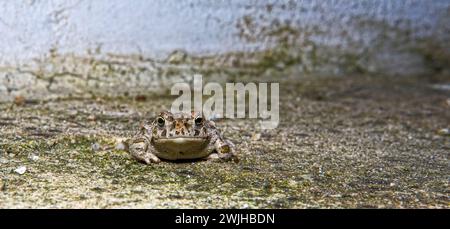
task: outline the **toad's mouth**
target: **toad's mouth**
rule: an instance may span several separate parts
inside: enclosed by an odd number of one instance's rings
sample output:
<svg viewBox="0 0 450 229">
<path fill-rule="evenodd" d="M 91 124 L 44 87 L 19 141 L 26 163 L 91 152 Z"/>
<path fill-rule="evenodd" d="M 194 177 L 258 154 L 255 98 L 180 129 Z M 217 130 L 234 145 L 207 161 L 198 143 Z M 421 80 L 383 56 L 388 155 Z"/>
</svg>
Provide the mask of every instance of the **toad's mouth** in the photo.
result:
<svg viewBox="0 0 450 229">
<path fill-rule="evenodd" d="M 154 138 L 154 142 L 157 143 L 172 143 L 176 144 L 193 143 L 203 143 L 207 141 L 207 137 L 201 137 L 183 136 L 178 136 L 176 137 L 164 137 Z"/>
</svg>

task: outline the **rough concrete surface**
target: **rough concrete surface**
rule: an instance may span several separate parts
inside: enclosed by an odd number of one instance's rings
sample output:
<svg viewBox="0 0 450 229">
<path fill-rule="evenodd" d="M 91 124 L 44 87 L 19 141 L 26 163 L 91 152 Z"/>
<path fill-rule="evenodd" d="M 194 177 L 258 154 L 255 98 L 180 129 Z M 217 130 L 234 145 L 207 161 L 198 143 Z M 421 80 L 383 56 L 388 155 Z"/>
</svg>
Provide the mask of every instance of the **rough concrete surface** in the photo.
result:
<svg viewBox="0 0 450 229">
<path fill-rule="evenodd" d="M 135 97 L 105 97 L 71 98 L 36 101 L 18 97 L 14 102 L 0 103 L 0 208 L 255 208 L 449 208 L 450 140 L 448 129 L 450 125 L 450 92 L 431 88 L 429 78 L 408 77 L 402 78 L 349 76 L 345 77 L 305 77 L 300 80 L 280 80 L 281 123 L 277 129 L 260 131 L 257 120 L 247 119 L 221 120 L 216 123 L 239 150 L 240 161 L 219 163 L 203 161 L 167 162 L 151 165 L 144 165 L 130 158 L 119 142 L 136 131 L 141 121 L 154 117 L 156 112 L 169 107 L 174 97 L 146 94 Z"/>
</svg>

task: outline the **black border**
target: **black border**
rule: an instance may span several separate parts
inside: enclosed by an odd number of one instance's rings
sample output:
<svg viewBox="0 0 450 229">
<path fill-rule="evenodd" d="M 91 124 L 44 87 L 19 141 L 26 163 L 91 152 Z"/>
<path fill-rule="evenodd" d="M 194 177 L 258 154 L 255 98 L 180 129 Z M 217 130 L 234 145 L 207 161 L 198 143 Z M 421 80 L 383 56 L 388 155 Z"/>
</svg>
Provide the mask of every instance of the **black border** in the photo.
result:
<svg viewBox="0 0 450 229">
<path fill-rule="evenodd" d="M 164 209 L 159 210 L 151 209 L 146 210 L 142 209 L 106 209 L 99 210 L 53 209 L 49 210 L 25 209 L 4 209 L 0 211 L 0 225 L 10 224 L 17 226 L 35 226 L 39 225 L 54 226 L 118 226 L 127 228 L 136 226 L 148 228 L 158 225 L 191 226 L 202 227 L 200 224 L 179 224 L 175 223 L 176 217 L 183 214 L 188 215 L 196 215 L 209 216 L 211 219 L 216 217 L 216 221 L 209 221 L 208 226 L 235 226 L 239 227 L 252 226 L 264 227 L 268 226 L 289 225 L 294 225 L 307 227 L 328 226 L 354 226 L 359 228 L 369 226 L 381 227 L 382 226 L 424 226 L 428 227 L 432 225 L 449 226 L 448 214 L 447 210 L 427 210 L 381 209 L 321 210 L 317 209 L 299 210 L 286 209 L 282 210 L 253 209 L 243 210 L 235 210 L 229 209 L 219 210 L 215 209 L 209 210 L 177 209 L 172 210 Z M 250 223 L 237 225 L 233 224 L 219 224 L 220 214 L 274 214 L 275 218 L 275 223 L 255 224 Z"/>
</svg>

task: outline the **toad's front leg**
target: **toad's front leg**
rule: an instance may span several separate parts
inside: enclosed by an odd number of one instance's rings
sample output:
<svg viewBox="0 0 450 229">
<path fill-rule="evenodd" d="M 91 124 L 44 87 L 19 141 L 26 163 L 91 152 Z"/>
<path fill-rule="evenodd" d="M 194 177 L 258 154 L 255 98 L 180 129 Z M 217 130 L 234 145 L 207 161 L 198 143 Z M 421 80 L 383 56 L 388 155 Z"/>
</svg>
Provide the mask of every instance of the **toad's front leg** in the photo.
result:
<svg viewBox="0 0 450 229">
<path fill-rule="evenodd" d="M 218 160 L 216 159 L 228 161 L 231 160 L 237 162 L 238 160 L 233 143 L 227 140 L 223 140 L 219 138 L 214 141 L 214 142 L 212 146 L 214 150 L 214 153 L 210 154 L 207 159 L 210 160 Z"/>
<path fill-rule="evenodd" d="M 141 137 L 136 137 L 130 140 L 129 145 L 129 152 L 134 158 L 147 164 L 155 163 L 159 163 L 160 159 L 154 154 L 154 148 L 149 144 L 150 140 L 147 137 L 143 136 L 139 136 Z"/>
</svg>

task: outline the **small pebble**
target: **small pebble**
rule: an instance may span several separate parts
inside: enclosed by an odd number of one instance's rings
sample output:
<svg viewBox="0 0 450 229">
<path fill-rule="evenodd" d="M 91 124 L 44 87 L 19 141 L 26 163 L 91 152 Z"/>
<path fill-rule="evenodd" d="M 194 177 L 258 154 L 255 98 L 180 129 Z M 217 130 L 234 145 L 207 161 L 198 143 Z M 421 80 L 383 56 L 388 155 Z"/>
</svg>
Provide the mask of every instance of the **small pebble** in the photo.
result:
<svg viewBox="0 0 450 229">
<path fill-rule="evenodd" d="M 124 143 L 123 142 L 119 142 L 118 144 L 117 142 L 115 149 L 118 150 L 125 150 L 125 148 L 126 148 Z"/>
<path fill-rule="evenodd" d="M 25 173 L 27 169 L 26 166 L 20 166 L 13 171 L 21 175 Z"/>
<path fill-rule="evenodd" d="M 24 97 L 20 95 L 16 96 L 14 99 L 14 103 L 19 106 L 25 104 L 25 97 Z"/>
<path fill-rule="evenodd" d="M 78 111 L 76 110 L 70 110 L 66 113 L 70 116 L 76 116 L 78 113 Z"/>
<path fill-rule="evenodd" d="M 335 198 L 340 198 L 343 196 L 340 194 L 332 194 L 334 195 L 330 195 L 330 197 Z"/>
<path fill-rule="evenodd" d="M 96 120 L 96 116 L 94 115 L 89 115 L 87 118 L 88 121 L 95 121 Z"/>
<path fill-rule="evenodd" d="M 29 159 L 33 161 L 35 161 L 39 160 L 39 156 L 34 154 L 30 155 Z"/>
<path fill-rule="evenodd" d="M 8 159 L 4 158 L 0 158 L 0 164 L 6 164 L 10 161 Z"/>
<path fill-rule="evenodd" d="M 123 138 L 119 137 L 121 138 L 116 138 L 115 141 L 116 142 L 115 145 L 115 149 L 118 150 L 126 150 L 127 148 L 127 140 L 129 139 L 125 138 Z"/>
<path fill-rule="evenodd" d="M 440 135 L 442 135 L 446 136 L 450 135 L 450 129 L 448 128 L 443 128 L 441 129 L 440 129 L 436 132 Z"/>
<path fill-rule="evenodd" d="M 94 143 L 91 145 L 91 149 L 94 151 L 99 151 L 101 147 L 100 144 L 96 143 Z"/>
</svg>

